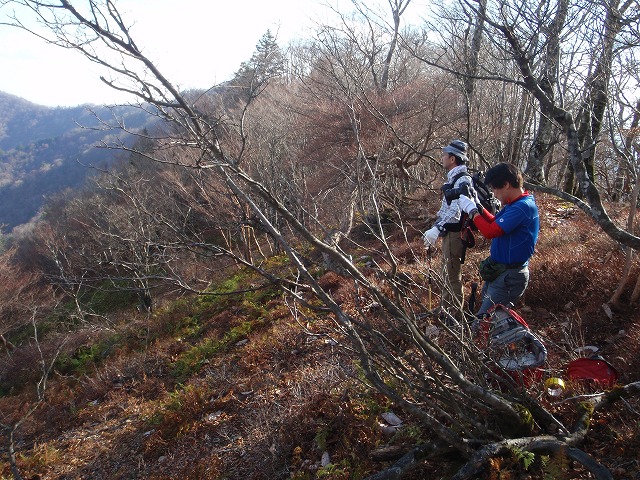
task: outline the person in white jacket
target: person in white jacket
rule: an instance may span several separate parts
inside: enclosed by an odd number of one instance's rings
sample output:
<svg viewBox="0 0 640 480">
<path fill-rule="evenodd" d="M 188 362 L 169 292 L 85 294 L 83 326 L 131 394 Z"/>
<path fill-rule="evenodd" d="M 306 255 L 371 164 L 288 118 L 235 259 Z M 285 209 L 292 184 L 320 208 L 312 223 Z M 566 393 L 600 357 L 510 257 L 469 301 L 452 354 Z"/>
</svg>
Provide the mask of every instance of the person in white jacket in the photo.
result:
<svg viewBox="0 0 640 480">
<path fill-rule="evenodd" d="M 466 154 L 467 144 L 461 140 L 454 140 L 442 149 L 441 163 L 447 172 L 447 183 L 442 187 L 443 195 L 442 203 L 433 226 L 422 235 L 425 245 L 428 249 L 434 247 L 439 239 L 442 238 L 443 287 L 441 296 L 440 307 L 444 309 L 451 315 L 459 319 L 463 319 L 463 308 L 462 263 L 461 259 L 464 249 L 460 233 L 462 225 L 462 212 L 457 198 L 447 198 L 447 192 L 453 189 L 458 189 L 465 183 L 472 187 L 472 180 L 467 171 L 466 165 L 468 158 Z"/>
</svg>

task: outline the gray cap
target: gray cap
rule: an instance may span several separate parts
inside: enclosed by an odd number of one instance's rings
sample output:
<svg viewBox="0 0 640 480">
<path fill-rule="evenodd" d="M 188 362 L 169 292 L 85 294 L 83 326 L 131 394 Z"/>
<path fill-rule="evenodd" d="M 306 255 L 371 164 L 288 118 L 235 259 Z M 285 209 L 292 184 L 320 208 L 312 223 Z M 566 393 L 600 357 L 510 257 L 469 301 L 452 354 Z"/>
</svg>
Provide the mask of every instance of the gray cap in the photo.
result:
<svg viewBox="0 0 640 480">
<path fill-rule="evenodd" d="M 468 160 L 466 153 L 467 144 L 461 140 L 453 140 L 451 143 L 443 148 L 443 151 L 448 153 L 454 155 L 460 159 L 461 161 L 466 163 Z"/>
</svg>

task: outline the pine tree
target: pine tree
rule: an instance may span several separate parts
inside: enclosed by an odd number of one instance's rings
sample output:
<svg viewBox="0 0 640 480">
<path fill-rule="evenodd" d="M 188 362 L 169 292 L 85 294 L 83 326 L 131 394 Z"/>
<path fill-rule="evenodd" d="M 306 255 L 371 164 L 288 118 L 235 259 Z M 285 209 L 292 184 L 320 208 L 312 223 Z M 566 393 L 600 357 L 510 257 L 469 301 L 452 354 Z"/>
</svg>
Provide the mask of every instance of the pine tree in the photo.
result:
<svg viewBox="0 0 640 480">
<path fill-rule="evenodd" d="M 281 77 L 286 72 L 286 60 L 283 53 L 271 31 L 269 29 L 260 39 L 250 60 L 242 63 L 234 78 L 234 84 L 248 89 L 253 91 L 263 85 L 271 79 Z"/>
</svg>

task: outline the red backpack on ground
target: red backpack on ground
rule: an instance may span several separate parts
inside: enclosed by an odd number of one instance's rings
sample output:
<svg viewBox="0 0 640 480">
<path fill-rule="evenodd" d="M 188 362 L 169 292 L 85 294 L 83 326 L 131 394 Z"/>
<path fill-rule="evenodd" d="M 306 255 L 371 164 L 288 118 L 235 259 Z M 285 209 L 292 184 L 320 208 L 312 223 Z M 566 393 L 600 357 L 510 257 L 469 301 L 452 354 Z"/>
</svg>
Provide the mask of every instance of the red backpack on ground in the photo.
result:
<svg viewBox="0 0 640 480">
<path fill-rule="evenodd" d="M 531 330 L 528 325 L 518 313 L 500 304 L 496 304 L 489 310 L 488 314 L 480 323 L 479 333 L 481 345 L 487 349 L 491 358 L 495 360 L 502 370 L 506 372 L 517 382 L 526 386 L 533 380 L 541 378 L 542 371 L 539 367 L 545 363 L 547 356 L 547 351 L 544 344 Z"/>
</svg>

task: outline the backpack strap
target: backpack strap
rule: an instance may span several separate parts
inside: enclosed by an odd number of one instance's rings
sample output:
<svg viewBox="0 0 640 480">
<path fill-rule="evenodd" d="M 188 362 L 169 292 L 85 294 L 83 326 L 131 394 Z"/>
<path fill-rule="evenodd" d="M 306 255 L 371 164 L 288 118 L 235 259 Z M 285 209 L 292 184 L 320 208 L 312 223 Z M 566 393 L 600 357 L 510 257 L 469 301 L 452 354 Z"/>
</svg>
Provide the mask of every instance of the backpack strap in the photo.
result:
<svg viewBox="0 0 640 480">
<path fill-rule="evenodd" d="M 463 247 L 462 252 L 460 259 L 461 264 L 464 264 L 466 257 L 466 252 L 467 248 L 474 248 L 476 244 L 475 237 L 472 230 L 468 225 L 466 219 L 461 229 L 460 234 Z"/>
<path fill-rule="evenodd" d="M 469 177 L 471 181 L 471 185 L 473 184 L 473 180 L 471 175 L 467 172 L 461 172 L 459 173 L 453 177 L 451 184 L 451 188 L 453 188 L 458 180 L 464 176 L 465 176 Z"/>
</svg>

